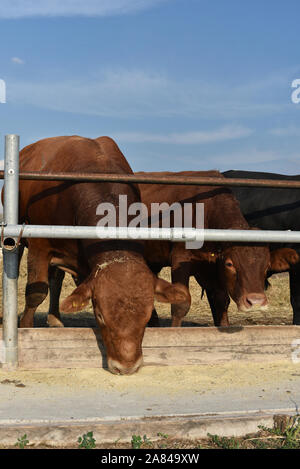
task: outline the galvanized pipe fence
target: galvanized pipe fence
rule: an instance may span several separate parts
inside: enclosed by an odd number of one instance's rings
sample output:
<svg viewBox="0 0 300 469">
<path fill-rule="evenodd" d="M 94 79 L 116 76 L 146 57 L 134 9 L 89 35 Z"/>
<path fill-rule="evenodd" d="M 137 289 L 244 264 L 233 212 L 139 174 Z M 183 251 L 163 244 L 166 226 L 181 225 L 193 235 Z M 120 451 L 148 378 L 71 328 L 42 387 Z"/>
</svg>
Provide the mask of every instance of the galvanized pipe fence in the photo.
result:
<svg viewBox="0 0 300 469">
<path fill-rule="evenodd" d="M 18 258 L 19 254 L 18 239 L 22 237 L 27 238 L 97 239 L 114 239 L 165 240 L 177 242 L 217 241 L 287 243 L 300 243 L 300 231 L 232 230 L 184 228 L 147 228 L 78 226 L 22 225 L 18 224 L 19 180 L 37 180 L 81 182 L 105 182 L 159 184 L 198 185 L 288 188 L 300 189 L 300 181 L 281 180 L 226 179 L 214 177 L 162 176 L 99 174 L 55 173 L 27 172 L 19 172 L 19 136 L 13 134 L 5 136 L 5 152 L 4 171 L 0 171 L 0 179 L 4 178 L 4 208 L 1 235 L 2 241 L 3 263 L 3 339 L 1 349 L 0 362 L 5 369 L 16 369 L 18 362 L 18 329 L 17 325 L 18 311 Z"/>
</svg>

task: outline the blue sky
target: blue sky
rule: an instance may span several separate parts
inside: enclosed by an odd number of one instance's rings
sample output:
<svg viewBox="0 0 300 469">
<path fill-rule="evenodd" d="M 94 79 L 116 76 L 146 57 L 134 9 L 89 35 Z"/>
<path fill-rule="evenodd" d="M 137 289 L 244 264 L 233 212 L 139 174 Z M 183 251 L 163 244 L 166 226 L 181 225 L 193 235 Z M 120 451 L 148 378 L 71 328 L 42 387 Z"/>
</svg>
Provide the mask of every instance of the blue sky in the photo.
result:
<svg viewBox="0 0 300 469">
<path fill-rule="evenodd" d="M 0 104 L 0 160 L 3 150 L 5 133 L 20 134 L 22 147 L 44 137 L 77 134 L 89 137 L 108 135 L 115 139 L 134 170 L 166 170 L 247 169 L 280 172 L 287 174 L 300 174 L 300 105 L 291 101 L 292 81 L 300 77 L 299 42 L 299 22 L 300 4 L 298 0 L 254 0 L 250 2 L 238 0 L 99 0 L 0 0 L 0 78 L 6 82 L 6 104 Z"/>
</svg>

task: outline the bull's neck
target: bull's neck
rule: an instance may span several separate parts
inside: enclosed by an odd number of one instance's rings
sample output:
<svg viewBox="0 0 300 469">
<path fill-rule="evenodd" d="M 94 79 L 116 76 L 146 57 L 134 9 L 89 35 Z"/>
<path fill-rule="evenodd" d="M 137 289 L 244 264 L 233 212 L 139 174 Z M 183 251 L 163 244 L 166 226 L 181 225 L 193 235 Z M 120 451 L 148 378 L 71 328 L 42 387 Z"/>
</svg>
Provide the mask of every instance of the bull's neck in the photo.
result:
<svg viewBox="0 0 300 469">
<path fill-rule="evenodd" d="M 228 197 L 224 204 L 218 204 L 216 201 L 210 215 L 208 215 L 208 219 L 207 228 L 214 229 L 249 229 L 249 226 L 240 209 L 239 203 L 233 197 Z"/>
<path fill-rule="evenodd" d="M 239 204 L 231 195 L 227 195 L 219 205 L 216 200 L 214 203 L 214 206 L 209 217 L 207 222 L 205 228 L 214 229 L 220 229 L 224 230 L 228 229 L 237 230 L 246 230 L 250 228 L 247 222 L 243 216 L 241 212 Z M 237 243 L 230 242 L 227 241 L 223 242 L 205 242 L 205 249 L 212 252 L 219 253 L 223 252 Z"/>
<path fill-rule="evenodd" d="M 143 244 L 135 241 L 117 240 L 83 240 L 82 244 L 84 256 L 87 260 L 90 270 L 93 271 L 97 266 L 101 264 L 126 258 L 135 261 L 143 261 Z"/>
</svg>

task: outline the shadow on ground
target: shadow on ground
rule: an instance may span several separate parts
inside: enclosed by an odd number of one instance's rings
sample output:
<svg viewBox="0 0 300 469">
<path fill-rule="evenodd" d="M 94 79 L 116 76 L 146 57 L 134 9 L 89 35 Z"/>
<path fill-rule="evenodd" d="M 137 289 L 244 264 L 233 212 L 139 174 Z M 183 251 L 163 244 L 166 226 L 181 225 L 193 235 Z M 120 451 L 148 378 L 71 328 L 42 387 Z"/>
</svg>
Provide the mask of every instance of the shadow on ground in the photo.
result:
<svg viewBox="0 0 300 469">
<path fill-rule="evenodd" d="M 61 315 L 62 321 L 65 327 L 92 328 L 96 328 L 97 324 L 95 319 L 92 313 L 79 313 L 75 315 Z M 34 327 L 41 328 L 48 327 L 47 322 L 47 313 L 39 312 L 35 314 L 34 323 Z M 187 320 L 182 322 L 182 327 L 209 327 L 212 325 L 206 322 L 201 323 Z M 160 318 L 159 322 L 161 327 L 171 327 L 171 318 Z M 0 327 L 2 327 L 3 323 L 2 317 L 0 317 Z"/>
</svg>

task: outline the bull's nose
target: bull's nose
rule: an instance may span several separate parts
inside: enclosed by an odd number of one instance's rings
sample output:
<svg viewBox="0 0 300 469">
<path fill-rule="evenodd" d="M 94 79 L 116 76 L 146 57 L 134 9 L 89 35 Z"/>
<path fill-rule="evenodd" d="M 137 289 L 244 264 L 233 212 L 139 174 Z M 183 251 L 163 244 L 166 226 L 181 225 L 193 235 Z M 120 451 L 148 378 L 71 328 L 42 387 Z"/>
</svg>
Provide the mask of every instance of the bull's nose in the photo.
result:
<svg viewBox="0 0 300 469">
<path fill-rule="evenodd" d="M 246 301 L 246 305 L 249 307 L 265 306 L 267 303 L 267 299 L 265 295 L 263 294 L 255 293 L 251 293 L 253 294 L 248 294 L 245 299 Z"/>
<path fill-rule="evenodd" d="M 125 365 L 120 363 L 119 361 L 111 359 L 108 359 L 108 368 L 111 373 L 119 375 L 130 375 L 136 372 L 141 366 L 143 362 L 143 358 L 141 356 L 136 362 L 134 365 Z"/>
</svg>

